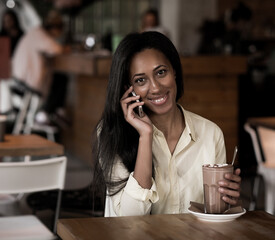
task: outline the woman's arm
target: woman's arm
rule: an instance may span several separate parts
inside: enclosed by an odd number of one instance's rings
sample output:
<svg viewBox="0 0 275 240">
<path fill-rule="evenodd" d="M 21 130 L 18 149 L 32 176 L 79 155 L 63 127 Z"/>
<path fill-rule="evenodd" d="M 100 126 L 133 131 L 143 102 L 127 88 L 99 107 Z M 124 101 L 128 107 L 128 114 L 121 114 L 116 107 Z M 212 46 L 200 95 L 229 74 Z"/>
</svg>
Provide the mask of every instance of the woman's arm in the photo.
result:
<svg viewBox="0 0 275 240">
<path fill-rule="evenodd" d="M 151 178 L 152 185 L 150 189 L 147 189 L 140 186 L 137 180 L 133 177 L 133 173 L 129 174 L 128 170 L 125 167 L 121 160 L 122 159 L 117 158 L 114 165 L 112 173 L 112 181 L 116 181 L 128 178 L 126 185 L 121 191 L 113 196 L 107 196 L 110 204 L 116 216 L 124 216 L 143 215 L 150 214 L 151 208 L 152 203 L 158 201 L 158 195 L 155 183 L 153 179 Z M 109 212 L 106 208 L 110 208 L 110 206 L 105 206 L 105 216 Z"/>
<path fill-rule="evenodd" d="M 133 176 L 137 181 L 142 188 L 150 189 L 152 185 L 152 147 L 153 129 L 151 121 L 146 114 L 141 118 L 134 112 L 134 108 L 141 106 L 145 103 L 141 102 L 137 102 L 136 100 L 139 100 L 140 96 L 129 96 L 133 89 L 132 85 L 124 94 L 121 99 L 121 105 L 124 115 L 126 121 L 130 124 L 138 131 L 139 135 L 139 143 L 136 162 Z"/>
<path fill-rule="evenodd" d="M 139 143 L 137 157 L 134 171 L 133 176 L 137 181 L 141 187 L 148 189 L 150 189 L 152 185 L 152 133 L 151 133 L 144 136 L 140 136 L 139 141 Z"/>
<path fill-rule="evenodd" d="M 139 134 L 139 142 L 135 167 L 134 172 L 130 174 L 126 186 L 117 194 L 111 197 L 114 211 L 118 216 L 133 215 L 144 215 L 150 213 L 152 202 L 158 201 L 158 197 L 155 184 L 152 178 L 152 149 L 153 129 L 152 124 L 147 115 L 141 118 L 134 112 L 134 108 L 141 106 L 145 103 L 141 102 L 136 102 L 141 96 L 130 96 L 131 91 L 133 91 L 133 87 L 130 87 L 124 94 L 121 99 L 121 106 L 124 114 L 125 120 L 137 130 Z M 112 180 L 116 181 L 113 178 L 123 179 L 122 172 L 125 176 L 125 166 L 121 162 L 113 167 Z"/>
</svg>

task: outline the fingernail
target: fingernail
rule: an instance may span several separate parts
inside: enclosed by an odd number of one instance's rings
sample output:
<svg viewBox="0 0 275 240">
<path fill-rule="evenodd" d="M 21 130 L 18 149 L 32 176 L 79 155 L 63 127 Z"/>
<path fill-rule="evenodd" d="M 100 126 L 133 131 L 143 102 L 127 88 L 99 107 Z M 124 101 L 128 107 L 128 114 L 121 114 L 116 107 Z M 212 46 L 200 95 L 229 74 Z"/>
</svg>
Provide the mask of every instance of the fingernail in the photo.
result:
<svg viewBox="0 0 275 240">
<path fill-rule="evenodd" d="M 222 193 L 224 192 L 224 189 L 222 188 L 218 188 L 218 191 Z"/>
</svg>

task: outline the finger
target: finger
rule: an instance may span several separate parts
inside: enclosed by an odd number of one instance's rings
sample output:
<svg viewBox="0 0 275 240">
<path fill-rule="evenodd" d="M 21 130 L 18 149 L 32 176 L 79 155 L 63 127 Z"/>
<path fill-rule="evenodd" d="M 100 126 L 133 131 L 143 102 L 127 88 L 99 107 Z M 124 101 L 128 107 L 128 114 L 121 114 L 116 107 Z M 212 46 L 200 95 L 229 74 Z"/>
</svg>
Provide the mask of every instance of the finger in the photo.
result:
<svg viewBox="0 0 275 240">
<path fill-rule="evenodd" d="M 121 103 L 124 104 L 130 104 L 128 103 L 136 101 L 140 99 L 140 95 L 136 95 L 138 96 L 132 96 L 122 99 L 121 98 Z"/>
<path fill-rule="evenodd" d="M 227 196 L 224 196 L 222 197 L 223 201 L 224 201 L 229 204 L 232 205 L 237 205 L 238 201 L 238 199 L 231 198 Z"/>
<path fill-rule="evenodd" d="M 130 109 L 132 109 L 136 107 L 144 104 L 144 103 L 143 101 L 141 105 L 140 103 L 142 102 L 138 101 L 136 101 L 140 98 L 139 94 L 138 96 L 128 97 L 125 99 L 121 100 L 121 106 L 125 116 L 126 114 L 126 113 L 128 110 L 129 106 L 134 106 Z"/>
<path fill-rule="evenodd" d="M 136 108 L 136 107 L 144 105 L 144 102 L 135 102 L 131 104 L 128 106 L 128 114 L 136 113 L 134 112 L 134 108 Z"/>
<path fill-rule="evenodd" d="M 124 99 L 128 97 L 129 95 L 133 90 L 133 86 L 130 86 L 125 92 L 122 97 L 121 99 Z"/>
<path fill-rule="evenodd" d="M 221 181 L 218 182 L 218 183 L 221 187 L 228 188 L 235 190 L 238 190 L 239 192 L 240 188 L 240 183 L 236 182 L 229 181 L 223 180 Z"/>
<path fill-rule="evenodd" d="M 240 192 L 235 190 L 230 189 L 221 187 L 219 187 L 218 190 L 219 192 L 228 196 L 235 198 L 239 198 L 240 196 Z"/>
<path fill-rule="evenodd" d="M 240 183 L 241 181 L 241 177 L 239 175 L 228 173 L 226 173 L 224 177 L 226 179 L 230 181 L 232 181 Z"/>
<path fill-rule="evenodd" d="M 234 174 L 240 176 L 241 170 L 242 169 L 238 168 L 234 171 Z"/>
<path fill-rule="evenodd" d="M 123 105 L 125 106 L 121 108 L 123 108 L 124 116 L 126 120 L 127 121 L 128 121 L 129 123 L 130 119 L 136 118 L 134 117 L 139 116 L 135 113 L 134 108 L 135 108 L 139 106 L 145 105 L 144 104 L 144 102 L 133 102 L 135 103 L 127 104 L 126 108 L 125 105 Z"/>
<path fill-rule="evenodd" d="M 129 97 L 130 92 L 134 89 L 133 88 L 132 85 L 123 95 L 121 99 L 120 98 L 120 103 L 124 114 L 126 117 L 127 113 L 127 109 L 130 102 L 139 100 L 140 98 L 139 94 L 138 96 L 133 96 Z"/>
</svg>

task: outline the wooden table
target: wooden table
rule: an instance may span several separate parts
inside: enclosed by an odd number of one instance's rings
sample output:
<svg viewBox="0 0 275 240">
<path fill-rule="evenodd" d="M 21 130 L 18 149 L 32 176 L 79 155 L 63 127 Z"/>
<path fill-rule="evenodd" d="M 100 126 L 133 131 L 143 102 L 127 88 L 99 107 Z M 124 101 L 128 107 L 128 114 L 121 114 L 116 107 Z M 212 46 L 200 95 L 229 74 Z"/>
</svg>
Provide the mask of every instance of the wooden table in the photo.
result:
<svg viewBox="0 0 275 240">
<path fill-rule="evenodd" d="M 250 118 L 246 121 L 249 123 L 253 126 L 263 126 L 275 129 L 275 117 L 257 117 L 253 118 Z"/>
<path fill-rule="evenodd" d="M 64 154 L 64 147 L 61 145 L 57 143 L 48 140 L 40 136 L 33 134 L 29 135 L 5 135 L 4 142 L 0 142 L 0 157 L 3 156 L 13 156 L 11 157 L 20 156 L 25 156 L 27 155 L 31 156 L 62 155 Z"/>
<path fill-rule="evenodd" d="M 250 211 L 234 221 L 221 223 L 213 223 L 200 221 L 190 214 L 152 215 L 145 216 L 125 217 L 93 218 L 86 218 L 64 219 L 59 220 L 57 227 L 57 233 L 63 240 L 90 239 L 105 240 L 126 239 L 137 240 L 158 239 L 186 239 L 190 240 L 195 239 L 214 239 L 218 240 L 241 239 L 253 239 L 257 240 L 262 239 L 275 239 L 275 216 L 269 214 L 263 211 Z"/>
</svg>

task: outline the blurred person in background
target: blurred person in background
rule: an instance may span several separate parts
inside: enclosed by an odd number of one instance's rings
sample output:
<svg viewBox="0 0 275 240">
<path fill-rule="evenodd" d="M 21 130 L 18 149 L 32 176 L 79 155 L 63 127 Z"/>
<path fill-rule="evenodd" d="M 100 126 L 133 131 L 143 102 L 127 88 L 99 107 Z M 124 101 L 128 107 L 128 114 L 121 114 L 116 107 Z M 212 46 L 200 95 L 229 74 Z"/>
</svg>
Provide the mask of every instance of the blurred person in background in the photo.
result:
<svg viewBox="0 0 275 240">
<path fill-rule="evenodd" d="M 4 79 L 0 79 L 0 113 L 8 116 L 9 121 L 12 117 L 12 112 L 13 114 L 12 108 L 11 95 L 9 89 L 9 81 L 10 83 L 9 75 L 10 73 L 7 66 L 9 66 L 11 58 L 14 52 L 15 47 L 22 36 L 23 35 L 23 31 L 19 23 L 18 17 L 17 13 L 9 9 L 7 9 L 2 12 L 1 19 L 1 23 L 0 38 L 6 38 L 8 43 L 8 50 L 3 48 L 7 48 L 7 46 L 1 41 L 2 46 L 1 47 L 7 54 L 1 52 L 1 58 L 3 62 L 1 67 L 2 67 L 2 71 L 6 72 L 6 75 Z"/>
<path fill-rule="evenodd" d="M 167 30 L 160 24 L 159 15 L 158 11 L 155 9 L 149 9 L 142 15 L 141 26 L 141 32 L 150 31 L 156 31 L 161 33 L 169 37 L 169 34 Z"/>
<path fill-rule="evenodd" d="M 40 110 L 36 115 L 35 119 L 38 123 L 45 124 L 50 124 L 50 117 L 49 115 L 57 109 L 63 107 L 67 83 L 67 77 L 61 74 L 59 80 L 59 74 L 51 74 L 51 69 L 49 65 L 50 58 L 62 53 L 67 52 L 67 48 L 62 46 L 59 41 L 62 36 L 64 27 L 62 17 L 59 12 L 55 10 L 51 10 L 46 17 L 43 23 L 43 26 L 34 27 L 25 34 L 20 41 L 15 51 L 12 61 L 12 76 L 15 82 L 22 84 L 29 89 L 41 96 L 42 102 L 42 106 Z"/>
<path fill-rule="evenodd" d="M 24 34 L 19 23 L 18 17 L 16 13 L 12 10 L 7 10 L 3 13 L 2 20 L 2 25 L 1 23 L 2 28 L 0 32 L 0 36 L 5 36 L 9 38 L 11 46 L 10 51 L 12 57 L 15 48 L 19 40 L 22 36 Z"/>
</svg>

